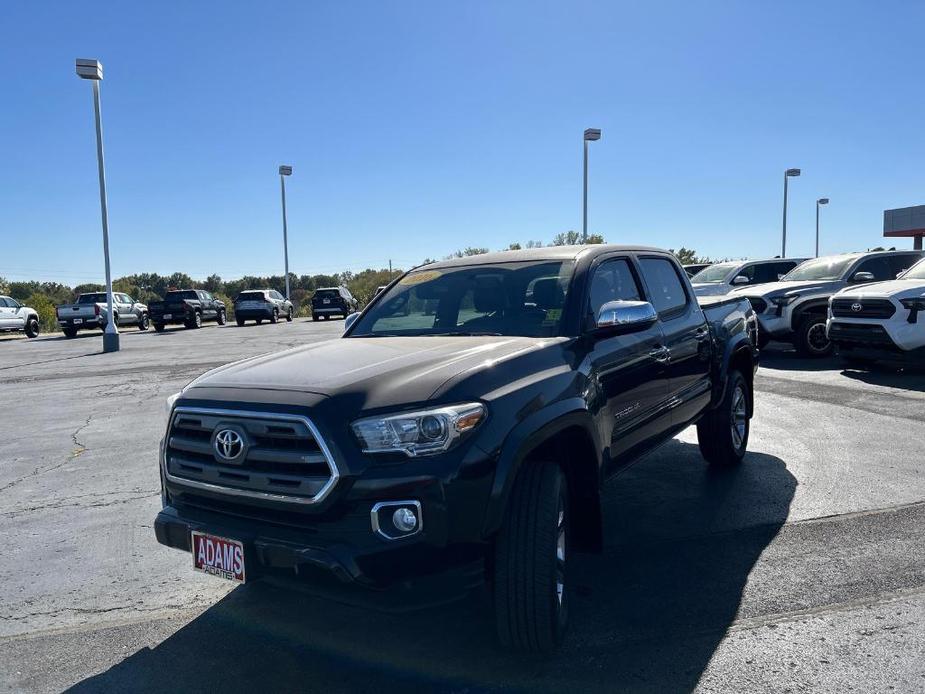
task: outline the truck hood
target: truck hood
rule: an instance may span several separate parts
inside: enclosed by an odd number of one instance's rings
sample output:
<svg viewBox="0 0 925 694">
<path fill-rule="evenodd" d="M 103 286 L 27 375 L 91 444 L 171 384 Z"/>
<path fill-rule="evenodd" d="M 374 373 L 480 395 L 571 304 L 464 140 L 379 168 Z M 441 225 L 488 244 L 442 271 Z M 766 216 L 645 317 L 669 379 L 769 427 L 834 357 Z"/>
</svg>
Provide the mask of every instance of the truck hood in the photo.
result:
<svg viewBox="0 0 925 694">
<path fill-rule="evenodd" d="M 724 282 L 722 283 L 696 283 L 692 284 L 696 296 L 720 296 L 728 294 L 732 291 L 732 287 L 728 284 Z"/>
<path fill-rule="evenodd" d="M 917 279 L 909 280 L 894 280 L 875 283 L 854 287 L 847 288 L 837 293 L 834 298 L 892 298 L 901 299 L 913 297 L 919 297 L 925 295 L 925 280 Z"/>
<path fill-rule="evenodd" d="M 425 401 L 434 396 L 444 383 L 464 372 L 491 368 L 520 354 L 535 350 L 565 338 L 430 336 L 421 337 L 341 338 L 299 347 L 281 352 L 254 357 L 217 368 L 195 379 L 185 391 L 191 398 L 190 389 L 249 389 L 294 391 L 331 396 L 343 395 L 363 409 Z"/>
<path fill-rule="evenodd" d="M 802 281 L 783 281 L 764 284 L 754 287 L 745 287 L 734 291 L 738 296 L 755 297 L 766 299 L 794 292 L 802 294 L 834 292 L 844 285 L 844 280 L 826 280 L 822 281 L 804 280 Z"/>
</svg>

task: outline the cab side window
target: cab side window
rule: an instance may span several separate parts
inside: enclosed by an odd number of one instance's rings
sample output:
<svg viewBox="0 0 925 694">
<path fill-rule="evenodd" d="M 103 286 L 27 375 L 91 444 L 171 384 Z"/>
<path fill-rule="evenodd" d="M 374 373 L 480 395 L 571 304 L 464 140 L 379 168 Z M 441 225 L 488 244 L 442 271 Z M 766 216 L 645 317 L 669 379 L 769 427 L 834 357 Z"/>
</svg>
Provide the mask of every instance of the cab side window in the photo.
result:
<svg viewBox="0 0 925 694">
<path fill-rule="evenodd" d="M 603 261 L 595 270 L 590 284 L 588 312 L 590 316 L 596 319 L 603 304 L 612 301 L 640 301 L 642 297 L 637 280 L 627 260 L 623 258 Z"/>
<path fill-rule="evenodd" d="M 868 272 L 873 274 L 875 281 L 883 281 L 895 278 L 895 273 L 893 273 L 891 265 L 887 257 L 883 256 L 870 258 L 859 265 L 853 273 L 854 276 L 859 272 Z"/>
<path fill-rule="evenodd" d="M 667 259 L 650 257 L 639 259 L 642 270 L 650 296 L 650 300 L 657 312 L 661 315 L 681 310 L 687 305 L 688 299 L 681 280 L 673 263 Z"/>
<path fill-rule="evenodd" d="M 889 257 L 890 266 L 893 272 L 893 277 L 910 268 L 922 258 L 919 256 L 899 255 Z"/>
</svg>

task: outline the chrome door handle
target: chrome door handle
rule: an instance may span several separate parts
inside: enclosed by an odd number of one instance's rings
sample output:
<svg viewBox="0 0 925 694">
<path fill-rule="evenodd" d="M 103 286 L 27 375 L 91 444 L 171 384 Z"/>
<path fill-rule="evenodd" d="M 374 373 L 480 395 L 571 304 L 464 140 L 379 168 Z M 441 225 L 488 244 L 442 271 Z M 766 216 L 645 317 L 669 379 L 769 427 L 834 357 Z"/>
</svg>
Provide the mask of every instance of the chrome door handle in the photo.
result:
<svg viewBox="0 0 925 694">
<path fill-rule="evenodd" d="M 649 352 L 649 356 L 659 363 L 667 363 L 670 359 L 670 350 L 666 347 L 663 346 L 658 348 L 654 349 Z"/>
</svg>

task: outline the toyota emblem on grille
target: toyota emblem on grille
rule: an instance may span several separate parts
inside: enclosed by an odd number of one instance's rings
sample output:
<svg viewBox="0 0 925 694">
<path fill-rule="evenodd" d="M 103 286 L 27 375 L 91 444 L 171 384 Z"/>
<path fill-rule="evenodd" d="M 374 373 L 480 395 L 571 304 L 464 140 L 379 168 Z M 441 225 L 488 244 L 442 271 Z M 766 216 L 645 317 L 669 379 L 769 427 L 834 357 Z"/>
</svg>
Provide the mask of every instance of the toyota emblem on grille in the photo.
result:
<svg viewBox="0 0 925 694">
<path fill-rule="evenodd" d="M 245 444 L 243 436 L 239 431 L 230 428 L 226 428 L 218 431 L 215 435 L 213 441 L 213 447 L 219 461 L 231 463 L 238 462 L 242 457 L 245 450 Z"/>
<path fill-rule="evenodd" d="M 857 302 L 856 302 L 851 305 L 851 310 L 854 312 L 860 312 L 863 308 L 862 304 Z"/>
</svg>

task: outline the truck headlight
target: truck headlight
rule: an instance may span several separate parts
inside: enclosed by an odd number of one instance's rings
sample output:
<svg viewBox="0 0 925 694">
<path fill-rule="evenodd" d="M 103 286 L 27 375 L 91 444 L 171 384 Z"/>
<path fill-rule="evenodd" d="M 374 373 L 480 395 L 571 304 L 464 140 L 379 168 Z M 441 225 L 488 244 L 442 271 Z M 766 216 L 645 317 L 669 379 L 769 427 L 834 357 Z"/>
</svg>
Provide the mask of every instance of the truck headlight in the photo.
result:
<svg viewBox="0 0 925 694">
<path fill-rule="evenodd" d="M 800 296 L 797 294 L 790 294 L 782 296 L 774 297 L 770 299 L 770 302 L 776 306 L 781 307 L 786 306 L 794 302 Z"/>
<path fill-rule="evenodd" d="M 910 311 L 909 317 L 907 319 L 910 324 L 914 324 L 918 322 L 918 312 L 925 312 L 925 296 L 921 297 L 914 297 L 901 299 L 900 302 L 903 307 Z"/>
<path fill-rule="evenodd" d="M 401 452 L 410 457 L 433 455 L 446 451 L 479 425 L 486 417 L 486 407 L 479 403 L 462 404 L 399 414 L 360 419 L 352 423 L 351 427 L 365 453 Z"/>
</svg>

